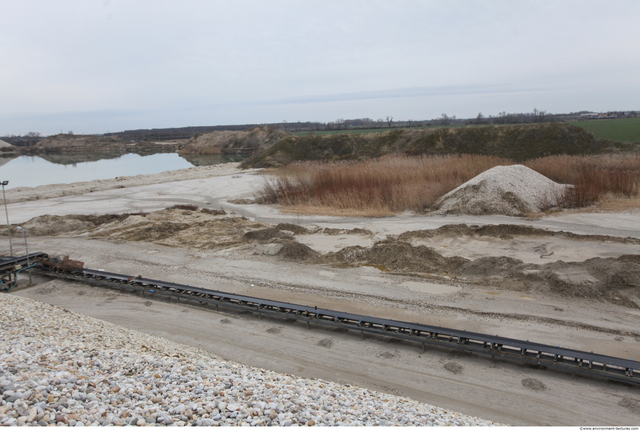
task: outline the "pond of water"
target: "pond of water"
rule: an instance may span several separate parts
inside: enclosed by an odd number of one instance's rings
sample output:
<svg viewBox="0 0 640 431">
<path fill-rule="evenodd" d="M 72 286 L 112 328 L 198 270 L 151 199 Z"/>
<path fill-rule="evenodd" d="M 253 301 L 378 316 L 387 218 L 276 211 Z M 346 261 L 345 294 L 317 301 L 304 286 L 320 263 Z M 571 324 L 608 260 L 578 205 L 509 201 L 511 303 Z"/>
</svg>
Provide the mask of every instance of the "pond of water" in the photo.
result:
<svg viewBox="0 0 640 431">
<path fill-rule="evenodd" d="M 37 156 L 21 156 L 13 158 L 0 158 L 0 181 L 8 180 L 9 184 L 4 188 L 9 189 L 19 187 L 34 187 L 42 185 L 62 183 L 69 183 L 143 174 L 153 174 L 171 170 L 200 166 L 240 161 L 246 157 L 229 155 L 219 156 L 187 156 L 183 157 L 175 153 L 166 153 L 144 156 L 133 154 L 116 155 L 100 154 L 44 154 Z"/>
</svg>

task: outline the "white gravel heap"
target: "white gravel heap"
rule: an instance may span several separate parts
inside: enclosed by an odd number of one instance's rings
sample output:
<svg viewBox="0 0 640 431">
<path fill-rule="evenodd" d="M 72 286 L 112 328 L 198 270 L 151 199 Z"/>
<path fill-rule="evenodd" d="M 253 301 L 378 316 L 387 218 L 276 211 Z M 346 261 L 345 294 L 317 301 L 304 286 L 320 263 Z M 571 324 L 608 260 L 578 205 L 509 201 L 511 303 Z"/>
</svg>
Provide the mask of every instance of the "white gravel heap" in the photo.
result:
<svg viewBox="0 0 640 431">
<path fill-rule="evenodd" d="M 495 214 L 517 216 L 529 213 L 537 213 L 543 210 L 557 206 L 560 199 L 568 186 L 556 183 L 548 178 L 523 165 L 514 165 L 510 166 L 497 166 L 480 174 L 443 196 L 436 204 L 441 213 L 476 215 Z"/>
<path fill-rule="evenodd" d="M 339 425 L 459 425 L 488 426 L 494 423 L 434 407 L 408 399 L 321 380 L 298 378 L 223 360 L 205 351 L 133 331 L 33 300 L 0 293 L 0 371 L 0 425 L 68 425 L 72 426 L 101 425 Z"/>
</svg>

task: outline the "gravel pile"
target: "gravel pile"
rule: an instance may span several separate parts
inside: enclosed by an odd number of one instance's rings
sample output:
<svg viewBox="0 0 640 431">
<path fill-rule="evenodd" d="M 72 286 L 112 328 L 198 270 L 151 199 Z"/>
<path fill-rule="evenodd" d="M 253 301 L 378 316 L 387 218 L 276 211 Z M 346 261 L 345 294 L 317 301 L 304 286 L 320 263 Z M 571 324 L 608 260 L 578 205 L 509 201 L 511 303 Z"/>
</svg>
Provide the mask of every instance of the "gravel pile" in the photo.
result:
<svg viewBox="0 0 640 431">
<path fill-rule="evenodd" d="M 463 425 L 487 426 L 493 423 L 403 398 L 321 380 L 298 378 L 223 360 L 205 351 L 133 331 L 32 300 L 5 294 L 0 296 L 2 330 L 0 338 L 0 425 L 68 425 L 72 426 L 103 425 L 370 425 Z"/>
<path fill-rule="evenodd" d="M 567 186 L 555 182 L 527 167 L 522 165 L 514 165 L 512 166 L 498 166 L 488 170 L 475 177 L 443 196 L 436 204 L 441 213 L 478 215 L 495 214 L 518 216 L 530 213 L 537 213 L 543 210 L 557 206 L 565 191 Z"/>
</svg>

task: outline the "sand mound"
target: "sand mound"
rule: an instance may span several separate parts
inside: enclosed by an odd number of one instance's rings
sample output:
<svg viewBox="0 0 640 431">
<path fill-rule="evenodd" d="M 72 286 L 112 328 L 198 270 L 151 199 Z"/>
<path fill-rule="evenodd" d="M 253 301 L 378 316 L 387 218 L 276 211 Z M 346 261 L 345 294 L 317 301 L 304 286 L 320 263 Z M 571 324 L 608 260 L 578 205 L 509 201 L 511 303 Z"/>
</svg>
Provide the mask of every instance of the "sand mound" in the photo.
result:
<svg viewBox="0 0 640 431">
<path fill-rule="evenodd" d="M 0 148 L 14 148 L 14 146 L 6 141 L 0 140 Z"/>
<path fill-rule="evenodd" d="M 392 240 L 377 241 L 370 249 L 359 246 L 346 247 L 337 252 L 328 253 L 322 257 L 323 263 L 373 266 L 384 271 L 425 273 L 445 273 L 456 269 L 469 260 L 458 257 L 447 258 L 436 252 L 434 248 L 423 246 L 413 246 L 407 242 Z"/>
<path fill-rule="evenodd" d="M 283 260 L 294 261 L 301 261 L 305 260 L 312 259 L 318 256 L 318 253 L 309 247 L 303 244 L 293 241 L 295 242 L 288 242 L 283 245 L 283 247 L 278 254 Z"/>
<path fill-rule="evenodd" d="M 251 154 L 269 148 L 289 134 L 280 130 L 274 130 L 264 127 L 257 127 L 252 129 L 244 131 L 218 131 L 197 135 L 186 142 L 184 146 L 180 151 L 181 155 L 193 154 L 196 155 L 219 154 Z"/>
<path fill-rule="evenodd" d="M 514 165 L 512 166 L 497 166 L 482 173 L 443 196 L 436 204 L 439 210 L 444 213 L 477 215 L 494 214 L 517 216 L 529 213 L 536 213 L 548 208 L 557 206 L 559 198 L 561 198 L 567 186 L 559 184 L 523 165 Z"/>
<path fill-rule="evenodd" d="M 81 149 L 86 149 L 94 151 L 106 147 L 121 146 L 126 144 L 124 141 L 116 137 L 106 137 L 94 135 L 85 135 L 59 134 L 58 135 L 50 136 L 35 144 L 37 148 L 55 149 L 68 148 L 72 148 L 76 150 Z"/>
</svg>

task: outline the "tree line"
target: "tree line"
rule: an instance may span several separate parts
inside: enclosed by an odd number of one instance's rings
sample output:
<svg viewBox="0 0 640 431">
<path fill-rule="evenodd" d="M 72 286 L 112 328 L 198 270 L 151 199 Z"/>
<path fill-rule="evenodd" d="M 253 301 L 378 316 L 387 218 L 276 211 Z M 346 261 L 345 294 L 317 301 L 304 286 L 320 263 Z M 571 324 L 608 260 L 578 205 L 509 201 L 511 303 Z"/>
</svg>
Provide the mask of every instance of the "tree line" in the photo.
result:
<svg viewBox="0 0 640 431">
<path fill-rule="evenodd" d="M 586 111 L 558 114 L 553 114 L 534 108 L 532 112 L 520 113 L 508 113 L 504 111 L 495 116 L 485 116 L 481 113 L 472 118 L 458 118 L 444 113 L 439 117 L 427 120 L 394 120 L 393 116 L 375 119 L 367 118 L 348 119 L 340 118 L 334 121 L 324 122 L 289 122 L 285 120 L 278 123 L 181 127 L 128 130 L 105 134 L 102 136 L 111 136 L 130 141 L 164 141 L 180 139 L 188 139 L 200 134 L 216 131 L 241 131 L 259 127 L 264 127 L 271 130 L 280 129 L 289 132 L 345 131 L 372 129 L 415 128 L 450 126 L 505 124 L 519 124 L 572 121 L 583 118 L 590 113 Z M 44 138 L 39 132 L 30 132 L 23 136 L 9 135 L 0 138 L 10 144 L 22 147 L 33 146 Z M 635 117 L 640 115 L 640 111 L 617 111 L 608 113 L 612 117 L 622 118 L 627 117 Z"/>
</svg>

